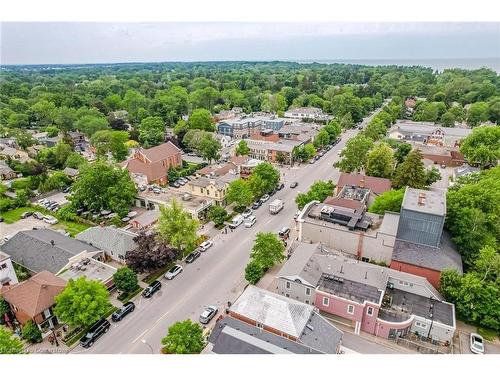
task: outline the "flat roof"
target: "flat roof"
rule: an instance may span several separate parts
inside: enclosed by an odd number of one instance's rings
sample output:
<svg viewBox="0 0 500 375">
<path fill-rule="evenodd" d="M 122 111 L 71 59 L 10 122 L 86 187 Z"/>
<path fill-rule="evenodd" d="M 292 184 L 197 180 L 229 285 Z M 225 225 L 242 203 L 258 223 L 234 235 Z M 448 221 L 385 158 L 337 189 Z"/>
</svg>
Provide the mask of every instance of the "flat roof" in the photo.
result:
<svg viewBox="0 0 500 375">
<path fill-rule="evenodd" d="M 72 265 L 57 276 L 63 279 L 68 281 L 71 279 L 77 279 L 84 276 L 89 280 L 104 282 L 110 279 L 117 270 L 117 269 L 111 266 L 91 258 L 85 258 L 80 261 L 72 264 Z"/>
<path fill-rule="evenodd" d="M 407 187 L 402 204 L 402 209 L 443 216 L 446 214 L 446 191 L 434 191 L 418 189 Z"/>
<path fill-rule="evenodd" d="M 151 191 L 144 191 L 139 194 L 139 198 L 146 198 L 150 201 L 165 205 L 170 205 L 172 199 L 176 199 L 184 208 L 189 211 L 196 212 L 200 209 L 206 206 L 211 204 L 212 199 L 205 197 L 200 197 L 192 194 L 188 192 L 175 192 L 168 188 L 166 192 L 162 192 L 158 194 Z"/>
<path fill-rule="evenodd" d="M 359 282 L 345 279 L 340 276 L 334 276 L 330 274 L 323 273 L 318 283 L 319 288 L 331 294 L 361 303 L 368 301 L 375 303 L 379 303 L 381 296 L 383 292 L 376 287 Z M 345 276 L 349 278 L 349 275 Z"/>
</svg>

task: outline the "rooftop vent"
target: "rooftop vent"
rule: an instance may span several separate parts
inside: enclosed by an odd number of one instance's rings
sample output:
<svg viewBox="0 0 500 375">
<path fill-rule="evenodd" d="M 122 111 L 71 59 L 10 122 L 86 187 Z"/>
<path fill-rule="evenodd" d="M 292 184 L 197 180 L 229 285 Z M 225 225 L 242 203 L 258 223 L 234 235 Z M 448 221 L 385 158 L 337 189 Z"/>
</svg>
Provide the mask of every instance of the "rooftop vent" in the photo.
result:
<svg viewBox="0 0 500 375">
<path fill-rule="evenodd" d="M 424 206 L 425 204 L 426 198 L 426 194 L 424 192 L 420 192 L 422 193 L 419 193 L 418 200 L 418 205 L 420 206 Z"/>
<path fill-rule="evenodd" d="M 314 331 L 314 327 L 311 325 L 310 324 L 306 324 L 306 326 L 309 330 Z"/>
<path fill-rule="evenodd" d="M 54 240 L 51 240 L 50 242 L 53 247 L 55 244 Z"/>
</svg>

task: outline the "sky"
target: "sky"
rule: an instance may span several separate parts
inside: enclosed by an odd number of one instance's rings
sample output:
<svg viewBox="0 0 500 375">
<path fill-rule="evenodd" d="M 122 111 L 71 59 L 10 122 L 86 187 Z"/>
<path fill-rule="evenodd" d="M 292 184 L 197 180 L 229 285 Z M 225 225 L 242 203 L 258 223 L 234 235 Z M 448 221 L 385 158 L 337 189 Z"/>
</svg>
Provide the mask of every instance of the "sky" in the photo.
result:
<svg viewBox="0 0 500 375">
<path fill-rule="evenodd" d="M 186 61 L 259 60 L 291 60 L 295 61 L 397 59 L 401 60 L 442 59 L 494 58 L 500 61 L 500 23 L 475 23 L 471 22 L 451 23 L 358 23 L 350 22 L 282 23 L 277 22 L 257 23 L 227 23 L 222 22 L 202 23 L 155 23 L 17 22 L 1 22 L 0 27 L 0 64 L 73 64 L 130 62 Z"/>
</svg>

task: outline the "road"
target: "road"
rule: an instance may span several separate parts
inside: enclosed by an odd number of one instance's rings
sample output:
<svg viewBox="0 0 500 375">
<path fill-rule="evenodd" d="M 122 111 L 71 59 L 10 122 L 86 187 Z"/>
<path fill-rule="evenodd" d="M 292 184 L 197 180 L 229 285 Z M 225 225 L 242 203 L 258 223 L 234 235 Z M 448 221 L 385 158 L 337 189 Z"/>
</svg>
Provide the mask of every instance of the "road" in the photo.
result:
<svg viewBox="0 0 500 375">
<path fill-rule="evenodd" d="M 338 180 L 340 172 L 331 165 L 338 159 L 337 152 L 343 148 L 347 140 L 357 134 L 357 130 L 349 130 L 342 135 L 341 141 L 314 164 L 307 164 L 297 168 L 283 171 L 282 176 L 286 186 L 271 199 L 279 198 L 285 202 L 285 208 L 277 215 L 269 215 L 266 203 L 256 211 L 257 223 L 251 228 L 246 228 L 242 225 L 232 232 L 221 234 L 214 238 L 214 246 L 193 263 L 187 265 L 183 264 L 184 271 L 172 281 L 161 279 L 163 289 L 150 299 L 145 299 L 140 296 L 136 299 L 136 310 L 119 323 L 112 323 L 112 328 L 95 343 L 93 347 L 87 350 L 77 347 L 71 353 L 103 354 L 108 353 L 136 353 L 140 354 L 159 353 L 161 346 L 161 340 L 167 333 L 168 327 L 178 321 L 189 319 L 196 321 L 203 308 L 208 305 L 217 305 L 222 311 L 229 300 L 233 302 L 239 295 L 246 284 L 244 277 L 244 269 L 249 260 L 249 255 L 257 232 L 268 231 L 276 233 L 285 225 L 293 227 L 293 216 L 297 209 L 294 200 L 298 192 L 307 190 L 315 180 Z M 292 190 L 289 186 L 292 181 L 300 182 L 298 187 Z M 358 351 L 355 346 L 351 350 Z"/>
</svg>

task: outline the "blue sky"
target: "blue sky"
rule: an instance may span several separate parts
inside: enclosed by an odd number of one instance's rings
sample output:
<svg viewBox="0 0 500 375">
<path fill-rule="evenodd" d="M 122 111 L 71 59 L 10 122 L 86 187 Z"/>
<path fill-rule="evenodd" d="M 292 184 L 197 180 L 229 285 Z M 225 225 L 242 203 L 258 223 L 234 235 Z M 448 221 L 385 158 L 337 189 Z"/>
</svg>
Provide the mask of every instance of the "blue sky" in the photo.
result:
<svg viewBox="0 0 500 375">
<path fill-rule="evenodd" d="M 5 64 L 86 63 L 154 61 L 270 60 L 318 60 L 391 59 L 500 58 L 500 23 L 349 23 L 345 22 L 317 23 L 86 23 L 82 22 L 64 23 L 12 23 L 1 23 L 1 39 L 0 62 Z"/>
</svg>

